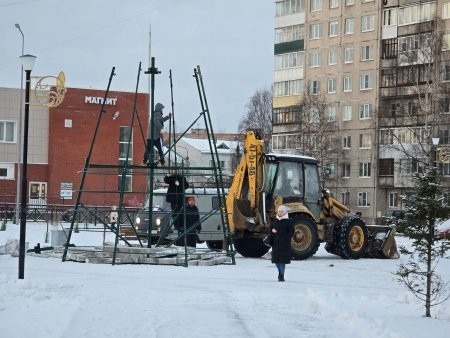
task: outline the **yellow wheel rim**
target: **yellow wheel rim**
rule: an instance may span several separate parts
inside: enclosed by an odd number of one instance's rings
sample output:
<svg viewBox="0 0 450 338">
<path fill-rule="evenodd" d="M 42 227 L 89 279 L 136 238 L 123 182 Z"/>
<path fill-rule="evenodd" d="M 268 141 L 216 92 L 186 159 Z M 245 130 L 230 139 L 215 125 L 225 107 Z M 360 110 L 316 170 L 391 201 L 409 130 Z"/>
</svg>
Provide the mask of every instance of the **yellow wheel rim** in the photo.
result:
<svg viewBox="0 0 450 338">
<path fill-rule="evenodd" d="M 307 226 L 300 224 L 295 226 L 295 232 L 291 240 L 291 244 L 294 249 L 299 251 L 303 251 L 307 249 L 309 247 L 312 240 L 312 234 L 308 226 Z"/>
<path fill-rule="evenodd" d="M 349 246 L 352 251 L 356 252 L 360 251 L 363 247 L 365 239 L 364 237 L 365 235 L 363 229 L 359 226 L 356 226 L 352 227 L 349 233 L 348 242 Z"/>
</svg>

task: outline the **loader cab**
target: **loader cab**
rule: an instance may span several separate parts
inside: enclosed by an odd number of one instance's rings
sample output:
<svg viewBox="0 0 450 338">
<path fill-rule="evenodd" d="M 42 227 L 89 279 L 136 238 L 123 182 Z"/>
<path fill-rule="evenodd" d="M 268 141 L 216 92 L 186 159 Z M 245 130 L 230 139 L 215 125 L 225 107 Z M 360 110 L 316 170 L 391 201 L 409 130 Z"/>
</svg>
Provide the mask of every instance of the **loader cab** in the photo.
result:
<svg viewBox="0 0 450 338">
<path fill-rule="evenodd" d="M 265 157 L 263 190 L 267 197 L 266 202 L 271 203 L 277 195 L 283 197 L 283 203 L 292 203 L 299 202 L 304 204 L 312 212 L 314 216 L 319 217 L 320 213 L 320 205 L 321 191 L 317 160 L 311 157 L 290 155 L 268 154 Z"/>
</svg>

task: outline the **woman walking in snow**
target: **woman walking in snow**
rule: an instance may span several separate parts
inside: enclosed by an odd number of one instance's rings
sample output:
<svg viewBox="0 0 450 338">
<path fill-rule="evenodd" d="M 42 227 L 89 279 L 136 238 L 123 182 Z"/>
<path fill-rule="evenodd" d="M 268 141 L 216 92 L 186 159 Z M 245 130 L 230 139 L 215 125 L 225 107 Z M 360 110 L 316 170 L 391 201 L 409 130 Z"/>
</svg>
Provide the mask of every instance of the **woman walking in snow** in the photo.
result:
<svg viewBox="0 0 450 338">
<path fill-rule="evenodd" d="M 292 220 L 289 219 L 286 205 L 281 205 L 278 207 L 276 219 L 272 221 L 270 229 L 273 237 L 272 252 L 272 262 L 276 265 L 278 272 L 278 281 L 283 282 L 285 281 L 284 276 L 285 270 L 285 266 L 291 262 L 291 239 L 294 234 L 294 228 Z"/>
</svg>

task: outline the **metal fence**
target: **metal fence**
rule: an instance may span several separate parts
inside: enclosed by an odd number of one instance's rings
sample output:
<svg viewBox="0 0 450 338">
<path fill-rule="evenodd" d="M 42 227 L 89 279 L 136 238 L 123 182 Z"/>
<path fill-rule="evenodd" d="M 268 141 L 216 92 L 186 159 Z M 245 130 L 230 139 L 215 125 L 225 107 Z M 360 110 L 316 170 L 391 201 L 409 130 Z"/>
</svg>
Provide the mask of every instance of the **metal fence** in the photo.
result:
<svg viewBox="0 0 450 338">
<path fill-rule="evenodd" d="M 36 204 L 27 204 L 26 217 L 27 221 L 34 222 L 71 222 L 74 214 L 75 205 L 69 205 L 51 204 L 46 205 Z M 95 224 L 99 223 L 103 220 L 108 223 L 109 222 L 108 217 L 112 207 L 106 206 L 84 206 L 78 208 L 75 222 L 80 223 L 86 223 Z M 15 204 L 11 203 L 2 203 L 0 206 L 0 220 L 15 220 Z M 128 217 L 134 219 L 138 211 L 138 208 L 125 208 L 126 212 L 121 214 L 121 223 L 126 222 Z"/>
</svg>

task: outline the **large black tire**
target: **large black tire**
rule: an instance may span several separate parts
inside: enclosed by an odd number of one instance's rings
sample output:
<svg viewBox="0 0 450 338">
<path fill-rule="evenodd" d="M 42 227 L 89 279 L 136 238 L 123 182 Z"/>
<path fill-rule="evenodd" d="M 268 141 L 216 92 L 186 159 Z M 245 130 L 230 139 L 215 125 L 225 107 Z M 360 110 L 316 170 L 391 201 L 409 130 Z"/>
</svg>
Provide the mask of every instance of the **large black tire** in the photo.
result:
<svg viewBox="0 0 450 338">
<path fill-rule="evenodd" d="M 340 231 L 339 242 L 339 254 L 342 258 L 347 259 L 358 259 L 364 256 L 367 248 L 368 242 L 368 231 L 364 221 L 359 218 L 353 217 L 348 217 L 343 220 Z"/>
<path fill-rule="evenodd" d="M 214 250 L 222 250 L 223 248 L 223 241 L 206 241 L 206 244 L 209 249 Z"/>
<path fill-rule="evenodd" d="M 243 237 L 244 238 L 234 239 L 234 244 L 236 251 L 244 257 L 261 257 L 268 252 L 270 248 L 266 246 L 263 242 L 261 238 Z"/>
<path fill-rule="evenodd" d="M 317 251 L 320 243 L 318 238 L 317 227 L 314 221 L 309 218 L 305 216 L 297 216 L 294 220 L 294 226 L 295 232 L 291 240 L 291 248 L 293 259 L 298 260 L 303 260 L 308 258 L 314 255 Z"/>
</svg>

